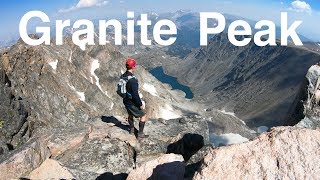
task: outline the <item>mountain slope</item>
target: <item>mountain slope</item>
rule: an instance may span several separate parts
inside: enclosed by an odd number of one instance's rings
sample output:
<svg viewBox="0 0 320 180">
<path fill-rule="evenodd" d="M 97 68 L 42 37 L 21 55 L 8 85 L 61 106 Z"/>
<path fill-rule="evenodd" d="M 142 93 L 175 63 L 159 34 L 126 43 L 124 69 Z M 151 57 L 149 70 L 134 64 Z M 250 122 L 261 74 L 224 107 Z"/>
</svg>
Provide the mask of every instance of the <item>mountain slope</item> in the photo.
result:
<svg viewBox="0 0 320 180">
<path fill-rule="evenodd" d="M 244 47 L 237 47 L 231 44 L 228 39 L 226 34 L 222 34 L 212 39 L 207 47 L 200 48 L 192 53 L 183 61 L 175 65 L 165 66 L 165 70 L 171 75 L 177 77 L 183 83 L 191 87 L 197 97 L 197 100 L 210 106 L 225 109 L 234 113 L 240 118 L 244 120 L 250 127 L 266 126 L 270 127 L 278 125 L 283 125 L 290 107 L 301 88 L 303 82 L 307 71 L 310 66 L 320 61 L 320 55 L 295 47 L 258 47 L 253 42 Z"/>
</svg>

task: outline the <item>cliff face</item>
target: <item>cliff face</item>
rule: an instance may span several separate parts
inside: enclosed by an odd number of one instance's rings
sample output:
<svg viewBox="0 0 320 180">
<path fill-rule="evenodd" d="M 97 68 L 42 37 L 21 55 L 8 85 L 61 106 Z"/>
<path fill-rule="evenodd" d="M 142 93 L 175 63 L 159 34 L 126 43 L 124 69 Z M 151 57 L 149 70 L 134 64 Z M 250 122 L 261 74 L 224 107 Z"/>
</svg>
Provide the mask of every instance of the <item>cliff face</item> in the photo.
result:
<svg viewBox="0 0 320 180">
<path fill-rule="evenodd" d="M 28 104 L 25 100 L 18 96 L 14 95 L 11 89 L 11 82 L 8 77 L 3 67 L 2 62 L 0 65 L 0 156 L 6 153 L 11 150 L 15 147 L 24 143 L 29 139 L 30 135 L 30 131 L 28 130 L 30 125 L 27 120 L 29 113 L 29 109 Z"/>
<path fill-rule="evenodd" d="M 301 95 L 298 100 L 300 101 L 302 105 L 297 104 L 296 108 L 303 112 L 304 118 L 296 125 L 297 127 L 314 128 L 319 128 L 320 126 L 320 92 L 319 88 L 320 82 L 319 76 L 320 78 L 320 66 L 318 65 L 313 65 L 308 71 L 307 75 L 306 76 L 306 83 L 302 90 Z"/>
</svg>

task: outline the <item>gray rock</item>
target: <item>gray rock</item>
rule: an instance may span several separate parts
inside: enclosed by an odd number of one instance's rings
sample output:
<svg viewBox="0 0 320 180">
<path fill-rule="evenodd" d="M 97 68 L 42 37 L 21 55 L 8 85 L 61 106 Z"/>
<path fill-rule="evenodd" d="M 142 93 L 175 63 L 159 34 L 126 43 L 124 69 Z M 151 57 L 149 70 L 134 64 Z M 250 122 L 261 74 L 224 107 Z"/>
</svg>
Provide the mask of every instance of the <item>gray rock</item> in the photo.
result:
<svg viewBox="0 0 320 180">
<path fill-rule="evenodd" d="M 66 155 L 60 159 L 57 159 L 61 162 L 67 167 L 71 169 L 76 169 L 79 171 L 91 172 L 97 174 L 102 174 L 107 172 L 114 173 L 129 173 L 134 167 L 134 158 L 133 160 L 134 153 L 132 148 L 127 144 L 121 141 L 114 139 L 91 139 L 93 140 L 88 140 L 74 151 Z M 95 176 L 91 178 L 96 178 Z"/>
<path fill-rule="evenodd" d="M 159 153 L 171 153 L 180 154 L 184 157 L 186 161 L 197 151 L 202 148 L 205 144 L 209 144 L 209 131 L 207 123 L 205 119 L 200 119 L 189 117 L 184 117 L 182 122 L 180 118 L 165 121 L 153 120 L 148 121 L 145 127 L 145 133 L 151 136 L 140 142 L 141 150 L 137 154 L 137 163 L 142 164 L 140 160 L 142 155 L 142 157 Z"/>
<path fill-rule="evenodd" d="M 301 91 L 301 95 L 296 99 L 300 102 L 293 108 L 302 115 L 298 116 L 296 116 L 296 122 L 300 116 L 301 120 L 297 125 L 296 123 L 296 127 L 313 128 L 319 128 L 320 126 L 320 93 L 320 89 L 319 85 L 320 81 L 320 66 L 318 65 L 313 65 L 308 71 L 306 78 L 307 83 L 305 85 Z"/>
</svg>

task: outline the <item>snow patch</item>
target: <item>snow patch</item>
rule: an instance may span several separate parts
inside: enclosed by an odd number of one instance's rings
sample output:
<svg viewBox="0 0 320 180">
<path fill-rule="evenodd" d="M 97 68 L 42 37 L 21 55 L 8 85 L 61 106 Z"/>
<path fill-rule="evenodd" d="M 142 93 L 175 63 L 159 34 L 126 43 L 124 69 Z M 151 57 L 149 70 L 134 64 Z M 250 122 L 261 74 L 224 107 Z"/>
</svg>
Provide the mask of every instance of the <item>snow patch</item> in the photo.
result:
<svg viewBox="0 0 320 180">
<path fill-rule="evenodd" d="M 107 90 L 105 93 L 108 98 L 112 98 L 111 97 L 108 93 Z"/>
<path fill-rule="evenodd" d="M 78 95 L 80 100 L 84 102 L 85 102 L 85 93 L 84 92 L 80 92 L 75 89 L 75 87 L 68 84 L 68 85 L 72 90 L 76 92 L 77 96 Z"/>
<path fill-rule="evenodd" d="M 228 112 L 224 109 L 220 110 L 217 110 L 220 112 L 226 115 L 232 116 L 238 119 L 239 119 L 239 120 L 242 124 L 246 125 L 246 123 L 242 120 L 237 117 L 234 112 Z"/>
<path fill-rule="evenodd" d="M 320 46 L 320 43 L 316 44 L 319 46 Z"/>
<path fill-rule="evenodd" d="M 73 51 L 71 49 L 70 57 L 69 58 L 69 62 L 72 62 L 72 57 Z"/>
<path fill-rule="evenodd" d="M 161 57 L 164 59 L 166 59 L 166 57 L 164 56 Z"/>
<path fill-rule="evenodd" d="M 57 69 L 58 61 L 59 60 L 55 60 L 55 61 L 48 63 L 52 68 L 52 69 L 56 70 Z"/>
<path fill-rule="evenodd" d="M 224 110 L 226 109 L 223 109 L 219 111 L 221 112 L 221 113 L 232 116 L 236 117 L 234 112 L 228 112 Z"/>
<path fill-rule="evenodd" d="M 146 83 L 143 85 L 143 90 L 144 90 L 149 93 L 153 96 L 157 96 L 157 92 L 155 87 L 153 85 Z"/>
<path fill-rule="evenodd" d="M 182 117 L 181 116 L 175 112 L 174 111 L 172 107 L 170 105 L 166 104 L 165 107 L 160 109 L 160 118 L 167 120 L 174 119 Z"/>
<path fill-rule="evenodd" d="M 248 141 L 250 140 L 246 138 L 241 136 L 242 135 L 232 133 L 224 134 L 219 135 L 212 133 L 209 138 L 210 138 L 210 142 L 214 144 L 214 146 L 218 147 L 220 146 L 224 146 L 228 145 L 237 144 L 243 143 Z"/>
<path fill-rule="evenodd" d="M 103 92 L 103 91 L 100 84 L 98 76 L 95 74 L 95 70 L 99 68 L 100 66 L 99 60 L 95 59 L 91 59 L 93 60 L 91 66 L 91 74 L 95 79 L 95 83 L 98 88 Z M 92 77 L 91 79 L 92 83 L 94 83 Z"/>
<path fill-rule="evenodd" d="M 78 95 L 79 96 L 81 97 L 79 99 L 84 102 L 85 102 L 85 94 L 86 93 L 77 91 L 76 92 Z"/>
<path fill-rule="evenodd" d="M 266 132 L 270 129 L 269 128 L 265 126 L 261 126 L 257 128 L 257 132 L 261 134 L 262 133 Z"/>
<path fill-rule="evenodd" d="M 108 109 L 112 110 L 114 106 L 114 103 L 112 101 L 110 108 Z"/>
</svg>

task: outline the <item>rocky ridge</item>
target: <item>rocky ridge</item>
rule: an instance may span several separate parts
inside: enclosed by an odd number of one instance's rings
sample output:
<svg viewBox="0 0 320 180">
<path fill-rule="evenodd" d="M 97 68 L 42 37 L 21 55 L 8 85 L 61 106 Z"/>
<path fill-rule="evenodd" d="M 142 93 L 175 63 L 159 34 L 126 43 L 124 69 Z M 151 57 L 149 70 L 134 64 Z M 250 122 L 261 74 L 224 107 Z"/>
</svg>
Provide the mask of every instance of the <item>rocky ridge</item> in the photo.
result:
<svg viewBox="0 0 320 180">
<path fill-rule="evenodd" d="M 237 128 L 228 125 L 228 123 L 214 128 L 223 134 L 238 129 L 239 133 L 248 138 L 254 137 L 256 135 L 238 119 L 221 113 L 216 119 L 200 115 L 204 108 L 196 103 L 184 99 L 184 94 L 179 91 L 172 91 L 169 86 L 161 83 L 140 66 L 136 70 L 143 98 L 147 103 L 147 110 L 151 120 L 146 123 L 146 133 L 152 135 L 146 141 L 138 142 L 134 136 L 128 134 L 128 127 L 125 116 L 126 114 L 120 98 L 115 91 L 119 76 L 125 70 L 123 64 L 125 57 L 114 47 L 110 45 L 102 46 L 88 46 L 86 51 L 82 51 L 67 38 L 63 46 L 29 46 L 20 41 L 9 49 L 3 52 L 1 56 L 1 98 L 3 98 L 0 111 L 2 125 L 0 129 L 1 137 L 0 168 L 1 172 L 5 172 L 0 179 L 6 179 L 30 177 L 39 174 L 39 170 L 30 173 L 38 167 L 42 168 L 51 164 L 59 169 L 64 169 L 68 178 L 70 174 L 77 179 L 90 179 L 111 175 L 124 177 L 135 168 L 150 160 L 158 157 L 165 153 L 172 153 L 181 154 L 186 162 L 190 164 L 188 174 L 192 175 L 195 170 L 195 164 L 201 160 L 203 154 L 196 153 L 198 150 L 212 145 L 209 139 L 210 129 L 208 123 L 217 124 L 225 118 L 230 123 L 234 120 L 238 122 Z M 41 167 L 42 162 L 47 162 Z"/>
</svg>

